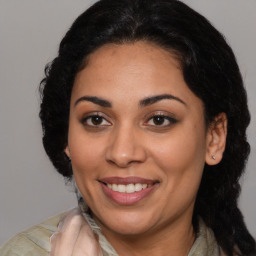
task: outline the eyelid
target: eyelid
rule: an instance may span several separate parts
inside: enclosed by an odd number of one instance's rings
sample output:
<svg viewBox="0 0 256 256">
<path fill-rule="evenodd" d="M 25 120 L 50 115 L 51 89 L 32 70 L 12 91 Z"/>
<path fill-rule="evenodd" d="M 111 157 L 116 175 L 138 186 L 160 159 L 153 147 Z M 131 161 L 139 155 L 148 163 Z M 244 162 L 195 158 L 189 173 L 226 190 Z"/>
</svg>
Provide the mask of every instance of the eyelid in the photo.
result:
<svg viewBox="0 0 256 256">
<path fill-rule="evenodd" d="M 108 120 L 108 119 L 105 114 L 104 114 L 101 112 L 91 112 L 86 114 L 81 118 L 81 122 L 84 126 L 91 127 L 99 127 L 97 128 L 104 126 L 109 126 L 113 124 Z M 85 123 L 87 120 L 93 117 L 96 117 L 94 116 L 98 116 L 102 118 L 108 123 L 110 124 L 105 125 L 107 124 L 101 125 L 103 124 L 97 125 L 90 125 Z"/>
<path fill-rule="evenodd" d="M 149 126 L 154 126 L 159 128 L 164 127 L 168 127 L 178 122 L 177 118 L 174 116 L 175 115 L 164 111 L 156 111 L 151 113 L 147 115 L 146 114 L 145 120 L 146 118 L 146 122 L 144 122 L 144 125 Z M 146 124 L 154 117 L 156 117 L 159 116 L 166 118 L 170 123 L 171 124 L 165 125 L 150 125 Z"/>
</svg>

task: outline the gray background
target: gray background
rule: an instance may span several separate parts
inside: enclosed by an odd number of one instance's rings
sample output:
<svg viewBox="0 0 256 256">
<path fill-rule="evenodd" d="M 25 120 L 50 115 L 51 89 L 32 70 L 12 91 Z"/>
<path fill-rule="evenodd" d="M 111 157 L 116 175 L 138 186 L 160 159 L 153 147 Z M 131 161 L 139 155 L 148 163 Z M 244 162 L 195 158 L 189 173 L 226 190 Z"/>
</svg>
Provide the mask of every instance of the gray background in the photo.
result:
<svg viewBox="0 0 256 256">
<path fill-rule="evenodd" d="M 0 245 L 5 242 L 16 233 L 49 217 L 76 205 L 76 200 L 70 188 L 66 187 L 62 178 L 54 170 L 44 152 L 41 142 L 41 129 L 38 114 L 39 105 L 38 86 L 43 76 L 44 65 L 56 55 L 58 44 L 74 19 L 94 1 L 78 0 L 0 0 L 0 129 L 0 163 L 1 167 L 0 178 Z M 252 149 L 246 173 L 242 180 L 243 188 L 240 203 L 247 224 L 254 237 L 256 237 L 256 205 L 255 201 L 256 191 L 256 173 L 255 169 L 256 161 L 256 78 L 256 13 L 256 0 L 185 0 L 183 1 L 204 15 L 224 34 L 231 45 L 238 59 L 248 92 L 249 104 L 252 115 L 252 121 L 248 131 L 248 134 Z"/>
</svg>

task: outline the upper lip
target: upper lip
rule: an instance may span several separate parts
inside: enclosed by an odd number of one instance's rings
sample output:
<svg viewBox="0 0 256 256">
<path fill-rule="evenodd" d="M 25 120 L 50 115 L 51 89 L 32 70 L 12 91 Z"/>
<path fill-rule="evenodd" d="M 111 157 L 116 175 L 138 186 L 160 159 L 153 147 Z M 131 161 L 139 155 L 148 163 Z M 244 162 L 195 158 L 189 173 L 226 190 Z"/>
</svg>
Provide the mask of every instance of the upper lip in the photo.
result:
<svg viewBox="0 0 256 256">
<path fill-rule="evenodd" d="M 140 183 L 141 184 L 145 184 L 149 185 L 150 184 L 152 185 L 159 182 L 157 180 L 147 179 L 140 177 L 131 176 L 129 177 L 108 177 L 100 179 L 99 180 L 100 182 L 108 184 L 121 184 L 125 185 L 132 184 Z"/>
</svg>

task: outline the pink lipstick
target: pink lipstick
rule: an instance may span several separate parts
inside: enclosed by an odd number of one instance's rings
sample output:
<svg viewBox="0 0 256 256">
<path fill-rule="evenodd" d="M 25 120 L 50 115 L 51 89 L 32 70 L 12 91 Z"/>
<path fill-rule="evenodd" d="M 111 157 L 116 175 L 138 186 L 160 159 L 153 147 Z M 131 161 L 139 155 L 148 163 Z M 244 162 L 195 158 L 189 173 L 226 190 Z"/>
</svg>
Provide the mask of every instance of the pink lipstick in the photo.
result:
<svg viewBox="0 0 256 256">
<path fill-rule="evenodd" d="M 156 188 L 159 183 L 157 180 L 153 180 L 136 177 L 124 177 L 126 178 L 118 177 L 108 177 L 99 180 L 100 183 L 106 196 L 116 203 L 120 205 L 131 205 L 135 204 L 151 194 L 152 191 Z"/>
</svg>

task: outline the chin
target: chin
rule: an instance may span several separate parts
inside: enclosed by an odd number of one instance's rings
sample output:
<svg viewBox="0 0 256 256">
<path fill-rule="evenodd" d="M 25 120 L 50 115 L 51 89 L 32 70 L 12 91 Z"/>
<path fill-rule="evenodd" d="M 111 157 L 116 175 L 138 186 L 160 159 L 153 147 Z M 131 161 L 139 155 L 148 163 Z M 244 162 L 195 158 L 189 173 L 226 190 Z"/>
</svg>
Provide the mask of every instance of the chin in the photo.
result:
<svg viewBox="0 0 256 256">
<path fill-rule="evenodd" d="M 105 215 L 103 218 L 99 218 L 95 216 L 94 217 L 99 224 L 103 229 L 105 228 L 121 235 L 138 235 L 146 232 L 152 228 L 154 220 L 149 216 L 148 217 L 144 215 L 146 214 L 130 213 L 125 213 L 119 212 L 117 215 L 113 214 L 109 215 Z"/>
</svg>

